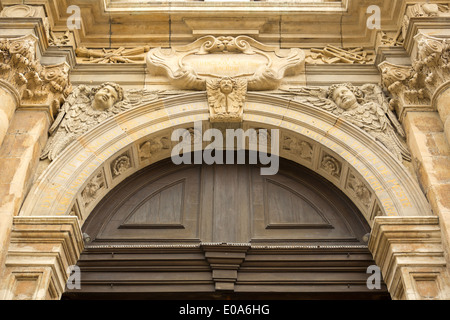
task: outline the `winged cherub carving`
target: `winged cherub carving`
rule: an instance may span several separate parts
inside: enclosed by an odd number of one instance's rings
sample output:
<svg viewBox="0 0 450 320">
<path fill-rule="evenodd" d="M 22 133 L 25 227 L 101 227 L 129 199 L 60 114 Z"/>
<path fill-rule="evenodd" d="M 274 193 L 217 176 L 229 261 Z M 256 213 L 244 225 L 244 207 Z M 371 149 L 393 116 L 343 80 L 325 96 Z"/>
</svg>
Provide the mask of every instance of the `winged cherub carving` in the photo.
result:
<svg viewBox="0 0 450 320">
<path fill-rule="evenodd" d="M 370 84 L 365 85 L 359 88 L 349 83 L 332 85 L 327 91 L 321 88 L 303 88 L 298 92 L 296 92 L 298 96 L 297 100 L 314 105 L 330 112 L 340 117 L 357 126 L 368 133 L 389 150 L 397 159 L 402 160 L 411 161 L 411 154 L 402 141 L 406 136 L 404 131 L 396 116 L 390 108 L 380 87 L 376 85 Z"/>
<path fill-rule="evenodd" d="M 126 92 L 117 84 L 108 82 L 99 86 L 91 88 L 86 86 L 80 86 L 75 88 L 62 107 L 57 118 L 49 130 L 50 135 L 47 143 L 40 157 L 42 161 L 47 158 L 52 161 L 71 143 L 90 129 L 114 115 L 134 107 L 138 105 L 158 98 L 157 93 L 144 90 L 134 90 Z"/>
<path fill-rule="evenodd" d="M 235 79 L 228 77 L 224 77 L 219 80 L 212 80 L 207 82 L 207 90 L 210 113 L 210 118 L 211 122 L 241 122 L 243 118 L 243 111 L 247 90 L 247 81 L 240 79 Z"/>
</svg>

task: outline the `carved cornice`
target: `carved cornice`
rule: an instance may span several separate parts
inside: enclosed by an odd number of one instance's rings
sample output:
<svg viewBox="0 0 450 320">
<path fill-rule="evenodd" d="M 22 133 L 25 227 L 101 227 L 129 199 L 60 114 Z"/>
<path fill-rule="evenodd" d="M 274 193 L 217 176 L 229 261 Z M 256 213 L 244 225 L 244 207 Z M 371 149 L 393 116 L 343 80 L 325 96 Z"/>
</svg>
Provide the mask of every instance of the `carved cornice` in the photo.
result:
<svg viewBox="0 0 450 320">
<path fill-rule="evenodd" d="M 437 38 L 422 34 L 418 34 L 415 38 L 418 50 L 412 66 L 402 66 L 393 64 L 385 61 L 379 65 L 382 75 L 382 84 L 393 96 L 391 103 L 396 109 L 401 121 L 407 110 L 416 109 L 432 109 L 431 103 L 436 93 L 437 89 L 450 80 L 450 40 Z"/>
<path fill-rule="evenodd" d="M 36 51 L 36 45 L 38 40 L 33 34 L 18 38 L 6 39 L 0 39 L 0 79 L 10 84 L 17 92 L 20 98 L 20 105 L 23 107 L 43 107 L 48 108 L 52 116 L 58 109 L 65 97 L 70 93 L 71 89 L 69 78 L 69 65 L 65 62 L 57 65 L 43 66 L 37 58 Z"/>
</svg>

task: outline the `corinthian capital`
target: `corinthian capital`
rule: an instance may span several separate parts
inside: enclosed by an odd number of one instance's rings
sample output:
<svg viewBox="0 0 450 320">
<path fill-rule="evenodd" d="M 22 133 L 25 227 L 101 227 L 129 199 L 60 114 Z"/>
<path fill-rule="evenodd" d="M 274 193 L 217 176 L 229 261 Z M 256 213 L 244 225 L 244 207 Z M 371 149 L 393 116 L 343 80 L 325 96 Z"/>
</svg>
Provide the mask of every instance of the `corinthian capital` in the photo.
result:
<svg viewBox="0 0 450 320">
<path fill-rule="evenodd" d="M 71 86 L 69 80 L 69 65 L 66 63 L 50 66 L 42 66 L 36 57 L 36 49 L 37 39 L 33 34 L 18 38 L 6 39 L 0 39 L 0 81 L 14 88 L 20 99 L 20 103 L 22 107 L 41 105 L 49 106 L 52 115 L 71 90 Z"/>
<path fill-rule="evenodd" d="M 384 88 L 390 92 L 393 97 L 391 103 L 396 109 L 401 120 L 407 109 L 418 109 L 431 108 L 431 102 L 438 88 L 450 81 L 450 41 L 421 34 L 414 37 L 417 45 L 417 52 L 416 56 L 413 60 L 412 66 L 402 66 L 393 64 L 385 61 L 378 66 L 382 74 L 382 83 Z"/>
<path fill-rule="evenodd" d="M 450 40 L 437 38 L 422 34 L 418 34 L 415 38 L 418 50 L 417 57 L 413 64 L 413 67 L 416 73 L 420 74 L 424 77 L 425 85 L 432 95 L 433 95 L 437 88 L 450 80 Z"/>
</svg>

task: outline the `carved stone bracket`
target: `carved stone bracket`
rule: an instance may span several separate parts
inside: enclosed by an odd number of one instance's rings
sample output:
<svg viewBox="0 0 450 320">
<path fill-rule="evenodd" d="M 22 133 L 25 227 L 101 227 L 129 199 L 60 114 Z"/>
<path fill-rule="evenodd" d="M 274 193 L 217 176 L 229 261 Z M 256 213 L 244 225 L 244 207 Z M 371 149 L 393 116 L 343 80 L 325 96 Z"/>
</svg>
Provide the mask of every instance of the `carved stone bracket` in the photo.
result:
<svg viewBox="0 0 450 320">
<path fill-rule="evenodd" d="M 14 218 L 11 240 L 6 260 L 4 277 L 5 281 L 0 289 L 0 298 L 8 300 L 56 300 L 60 298 L 64 291 L 69 276 L 68 271 L 70 266 L 75 265 L 84 247 L 81 229 L 77 218 L 72 216 L 58 217 L 29 217 L 19 216 Z"/>
<path fill-rule="evenodd" d="M 0 79 L 12 86 L 18 93 L 20 97 L 22 107 L 30 107 L 43 106 L 48 107 L 51 115 L 55 114 L 63 101 L 71 91 L 71 86 L 69 80 L 69 65 L 65 62 L 57 65 L 49 66 L 45 66 L 41 65 L 36 56 L 36 49 L 37 39 L 33 34 L 18 38 L 6 39 L 0 39 Z"/>
<path fill-rule="evenodd" d="M 449 298 L 448 277 L 438 218 L 430 216 L 428 217 L 376 217 L 374 223 L 369 243 L 369 248 L 373 255 L 376 263 L 380 268 L 385 282 L 393 299 L 412 300 L 426 300 L 431 299 L 444 300 Z"/>
<path fill-rule="evenodd" d="M 415 37 L 418 50 L 412 66 L 401 66 L 386 62 L 381 63 L 379 67 L 382 73 L 382 84 L 393 96 L 391 103 L 396 109 L 400 119 L 403 119 L 407 110 L 430 109 L 437 89 L 445 83 L 450 81 L 450 41 L 429 36 L 424 34 L 420 34 Z"/>
<path fill-rule="evenodd" d="M 202 248 L 205 252 L 205 256 L 212 269 L 212 276 L 215 283 L 215 287 L 217 291 L 234 291 L 234 286 L 237 279 L 238 270 L 240 266 L 244 261 L 246 256 L 246 252 L 250 249 L 250 244 L 226 244 L 212 243 L 210 244 L 202 244 Z"/>
</svg>

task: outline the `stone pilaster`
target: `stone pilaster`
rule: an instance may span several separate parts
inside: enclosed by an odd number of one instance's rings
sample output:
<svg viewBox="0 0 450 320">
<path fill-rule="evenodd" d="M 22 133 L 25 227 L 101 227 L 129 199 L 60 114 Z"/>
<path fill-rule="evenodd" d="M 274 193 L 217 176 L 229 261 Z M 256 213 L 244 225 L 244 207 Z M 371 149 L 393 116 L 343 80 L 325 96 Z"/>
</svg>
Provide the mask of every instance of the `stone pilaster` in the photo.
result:
<svg viewBox="0 0 450 320">
<path fill-rule="evenodd" d="M 69 267 L 75 265 L 84 247 L 80 226 L 76 217 L 66 216 L 64 217 L 15 217 L 12 231 L 10 244 L 5 265 L 5 271 L 0 286 L 0 299 L 11 300 L 59 300 L 64 292 L 66 283 L 69 277 Z"/>
<path fill-rule="evenodd" d="M 443 247 L 441 241 L 441 235 L 438 218 L 434 217 L 376 217 L 369 242 L 369 248 L 373 255 L 376 264 L 380 267 L 384 280 L 393 299 L 398 300 L 419 300 L 432 299 L 441 300 L 450 298 L 450 288 Z"/>
<path fill-rule="evenodd" d="M 450 247 L 450 203 L 448 199 L 448 193 L 450 189 L 450 178 L 448 170 L 450 166 L 450 106 L 449 102 L 450 94 L 450 41 L 418 33 L 414 38 L 416 50 L 412 60 L 412 66 L 400 66 L 385 62 L 381 63 L 379 67 L 382 73 L 382 81 L 384 88 L 390 92 L 392 96 L 391 106 L 396 109 L 397 113 L 405 128 L 408 144 L 412 153 L 415 167 L 423 189 L 430 203 L 435 214 L 439 217 L 443 236 L 443 243 L 446 253 Z M 448 254 L 446 259 L 450 261 Z"/>
<path fill-rule="evenodd" d="M 42 66 L 36 55 L 36 36 L 28 35 L 23 37 L 7 39 L 0 39 L 0 178 L 0 278 L 11 231 L 13 217 L 17 215 L 20 207 L 30 187 L 39 159 L 40 154 L 47 140 L 48 131 L 52 118 L 71 89 L 68 76 L 69 67 L 66 63 L 50 66 Z"/>
</svg>

